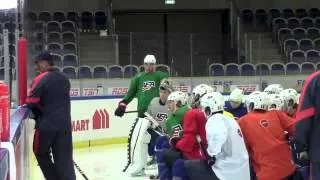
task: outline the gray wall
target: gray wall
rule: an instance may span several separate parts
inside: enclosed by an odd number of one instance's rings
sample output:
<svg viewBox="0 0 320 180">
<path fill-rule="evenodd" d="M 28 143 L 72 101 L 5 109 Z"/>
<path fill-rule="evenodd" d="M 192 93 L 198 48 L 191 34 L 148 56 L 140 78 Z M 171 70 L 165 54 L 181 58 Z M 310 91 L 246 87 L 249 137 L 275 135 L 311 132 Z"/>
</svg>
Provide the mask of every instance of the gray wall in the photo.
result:
<svg viewBox="0 0 320 180">
<path fill-rule="evenodd" d="M 228 8 L 229 0 L 176 0 L 176 5 L 165 5 L 163 0 L 113 0 L 113 8 L 118 10 L 135 9 L 215 9 Z M 93 11 L 99 9 L 105 9 L 105 5 L 108 0 L 25 0 L 28 8 L 35 11 L 49 10 L 50 11 L 60 11 L 58 10 L 67 11 L 73 10 L 80 11 L 88 10 Z M 287 8 L 285 7 L 293 8 L 304 7 L 302 8 L 320 7 L 320 1 L 316 0 L 255 0 L 234 0 L 237 4 L 239 8 L 244 8 L 248 7 L 253 8 Z"/>
</svg>

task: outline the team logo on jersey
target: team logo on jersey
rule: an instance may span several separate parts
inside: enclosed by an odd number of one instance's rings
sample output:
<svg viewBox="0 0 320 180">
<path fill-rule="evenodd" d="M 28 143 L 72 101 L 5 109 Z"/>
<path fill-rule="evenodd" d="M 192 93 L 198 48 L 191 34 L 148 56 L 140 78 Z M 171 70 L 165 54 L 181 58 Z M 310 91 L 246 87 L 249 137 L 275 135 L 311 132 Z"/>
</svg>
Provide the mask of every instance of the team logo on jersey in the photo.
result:
<svg viewBox="0 0 320 180">
<path fill-rule="evenodd" d="M 180 137 L 182 132 L 182 128 L 180 124 L 178 124 L 172 127 L 173 135 L 171 136 L 176 137 Z"/>
<path fill-rule="evenodd" d="M 267 128 L 270 124 L 271 123 L 267 120 L 263 119 L 264 120 L 260 120 L 260 125 L 263 127 Z"/>
<path fill-rule="evenodd" d="M 143 88 L 142 89 L 143 91 L 147 91 L 150 90 L 156 86 L 156 85 L 155 81 L 144 81 L 143 84 Z"/>
<path fill-rule="evenodd" d="M 167 113 L 157 113 L 156 118 L 157 121 L 162 121 L 160 122 L 167 120 L 168 116 Z"/>
<path fill-rule="evenodd" d="M 240 129 L 237 130 L 238 135 L 242 138 L 243 137 L 242 133 Z"/>
</svg>

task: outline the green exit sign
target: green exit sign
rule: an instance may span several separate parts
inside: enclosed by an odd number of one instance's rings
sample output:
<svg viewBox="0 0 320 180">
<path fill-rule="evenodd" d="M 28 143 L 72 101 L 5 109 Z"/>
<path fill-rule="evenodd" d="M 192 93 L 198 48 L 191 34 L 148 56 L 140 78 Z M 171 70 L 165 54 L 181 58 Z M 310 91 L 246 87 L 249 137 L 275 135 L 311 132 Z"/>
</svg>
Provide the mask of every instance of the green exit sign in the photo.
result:
<svg viewBox="0 0 320 180">
<path fill-rule="evenodd" d="M 165 0 L 165 4 L 170 5 L 171 4 L 175 4 L 175 0 Z"/>
</svg>

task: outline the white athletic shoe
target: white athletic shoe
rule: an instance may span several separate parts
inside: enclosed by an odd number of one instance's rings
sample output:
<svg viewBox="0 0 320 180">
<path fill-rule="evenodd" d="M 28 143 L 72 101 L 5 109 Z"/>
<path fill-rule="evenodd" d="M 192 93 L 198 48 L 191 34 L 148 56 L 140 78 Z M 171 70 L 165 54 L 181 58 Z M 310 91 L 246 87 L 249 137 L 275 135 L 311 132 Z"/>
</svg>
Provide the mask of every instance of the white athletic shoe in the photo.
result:
<svg viewBox="0 0 320 180">
<path fill-rule="evenodd" d="M 143 169 L 140 171 L 131 173 L 131 177 L 136 177 L 145 176 L 146 174 L 144 169 Z"/>
</svg>

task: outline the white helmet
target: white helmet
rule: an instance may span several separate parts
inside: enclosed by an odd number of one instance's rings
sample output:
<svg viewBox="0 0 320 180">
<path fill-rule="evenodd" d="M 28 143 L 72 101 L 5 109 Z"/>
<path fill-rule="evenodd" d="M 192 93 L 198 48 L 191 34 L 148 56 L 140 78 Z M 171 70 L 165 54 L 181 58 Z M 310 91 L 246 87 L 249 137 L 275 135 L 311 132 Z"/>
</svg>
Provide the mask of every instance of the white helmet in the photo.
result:
<svg viewBox="0 0 320 180">
<path fill-rule="evenodd" d="M 159 89 L 164 90 L 169 90 L 171 92 L 175 91 L 174 87 L 173 86 L 172 80 L 167 78 L 165 78 L 161 80 L 159 87 Z"/>
<path fill-rule="evenodd" d="M 280 94 L 283 89 L 282 85 L 278 84 L 272 84 L 268 86 L 264 89 L 264 91 L 265 93 L 270 94 Z"/>
<path fill-rule="evenodd" d="M 231 93 L 229 97 L 230 101 L 238 102 L 242 102 L 243 100 L 244 94 L 243 96 L 243 91 L 241 89 L 235 88 Z"/>
<path fill-rule="evenodd" d="M 204 111 L 206 113 L 207 117 L 211 115 L 211 114 L 217 112 L 222 111 L 224 110 L 224 106 L 225 102 L 224 98 L 222 94 L 218 92 L 212 92 L 204 95 L 200 100 L 200 104 L 202 111 Z M 207 111 L 210 110 L 210 112 Z"/>
<path fill-rule="evenodd" d="M 295 89 L 289 88 L 290 89 L 286 89 L 281 92 L 281 96 L 282 95 L 284 99 L 286 104 L 285 104 L 287 107 L 292 106 L 295 104 L 298 104 L 298 97 L 299 99 L 297 91 Z"/>
<path fill-rule="evenodd" d="M 273 110 L 275 109 L 281 111 L 283 110 L 285 103 L 284 99 L 281 95 L 277 94 L 270 94 L 268 95 L 269 101 L 269 110 Z"/>
<path fill-rule="evenodd" d="M 179 91 L 174 91 L 176 92 L 172 92 L 168 97 L 167 101 L 174 101 L 176 105 L 177 104 L 178 104 L 180 101 L 181 105 L 186 105 L 187 101 L 187 99 L 188 95 L 186 93 Z"/>
<path fill-rule="evenodd" d="M 246 101 L 248 107 L 250 111 L 255 110 L 268 110 L 268 103 L 269 105 L 268 99 L 268 95 L 266 93 L 258 91 L 253 91 L 248 97 Z"/>
<path fill-rule="evenodd" d="M 210 86 L 206 84 L 200 84 L 196 86 L 193 90 L 191 96 L 191 106 L 194 107 L 198 106 L 199 104 L 200 97 L 201 99 L 205 94 L 209 93 L 214 92 L 214 89 Z"/>
<path fill-rule="evenodd" d="M 146 55 L 144 59 L 144 64 L 156 64 L 156 59 L 154 55 Z"/>
</svg>

